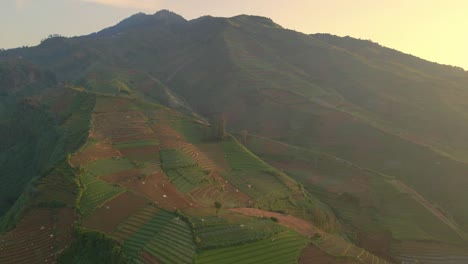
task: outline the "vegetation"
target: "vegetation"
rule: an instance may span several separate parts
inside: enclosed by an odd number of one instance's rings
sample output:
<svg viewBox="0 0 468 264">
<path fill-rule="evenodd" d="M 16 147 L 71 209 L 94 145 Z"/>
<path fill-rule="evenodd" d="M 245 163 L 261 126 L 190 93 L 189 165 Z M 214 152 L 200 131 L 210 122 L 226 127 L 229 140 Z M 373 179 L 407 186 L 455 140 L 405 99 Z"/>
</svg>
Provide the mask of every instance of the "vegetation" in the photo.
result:
<svg viewBox="0 0 468 264">
<path fill-rule="evenodd" d="M 127 258 L 123 252 L 120 244 L 111 238 L 99 232 L 78 228 L 77 228 L 74 235 L 74 240 L 70 247 L 62 254 L 58 260 L 58 263 L 69 264 L 101 263 L 106 264 L 123 264 L 128 263 Z"/>
<path fill-rule="evenodd" d="M 148 220 L 145 224 L 125 241 L 124 246 L 124 250 L 133 258 L 137 258 L 139 253 L 143 248 L 152 255 L 165 263 L 192 263 L 195 256 L 195 246 L 190 228 L 185 221 L 171 213 L 165 211 L 161 211 L 152 218 Z"/>
<path fill-rule="evenodd" d="M 230 222 L 221 217 L 205 217 L 203 218 L 196 218 L 190 219 L 194 227 L 194 234 L 198 240 L 197 244 L 198 248 L 204 250 L 228 247 L 247 244 L 251 242 L 267 239 L 286 230 L 283 226 L 278 225 L 267 219 L 247 219 Z"/>
<path fill-rule="evenodd" d="M 183 192 L 189 192 L 198 187 L 208 182 L 208 175 L 191 157 L 184 153 L 180 150 L 176 149 L 170 149 L 166 150 L 160 150 L 160 157 L 163 169 L 166 174 L 171 180 L 171 181 L 177 188 Z"/>
<path fill-rule="evenodd" d="M 81 213 L 85 216 L 90 214 L 99 206 L 126 190 L 122 188 L 117 186 L 111 185 L 95 177 L 88 173 L 81 174 L 81 180 L 83 188 L 83 194 L 79 203 Z"/>
<path fill-rule="evenodd" d="M 296 263 L 301 250 L 305 247 L 308 241 L 306 239 L 291 231 L 286 231 L 274 236 L 270 239 L 260 241 L 238 246 L 204 251 L 197 257 L 195 263 L 259 263 Z"/>
</svg>

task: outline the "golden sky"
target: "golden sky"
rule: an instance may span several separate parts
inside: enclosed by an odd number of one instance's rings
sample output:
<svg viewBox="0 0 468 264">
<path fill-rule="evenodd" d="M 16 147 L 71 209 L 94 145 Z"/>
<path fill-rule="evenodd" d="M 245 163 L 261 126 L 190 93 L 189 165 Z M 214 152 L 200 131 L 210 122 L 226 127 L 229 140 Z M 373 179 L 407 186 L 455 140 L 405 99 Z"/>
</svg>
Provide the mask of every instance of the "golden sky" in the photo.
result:
<svg viewBox="0 0 468 264">
<path fill-rule="evenodd" d="M 79 35 L 94 32 L 104 27 L 109 26 L 136 12 L 153 13 L 160 9 L 169 9 L 189 19 L 204 15 L 221 16 L 232 16 L 240 14 L 251 14 L 269 17 L 284 27 L 307 33 L 326 33 L 372 40 L 386 46 L 432 61 L 464 67 L 468 71 L 468 0 L 316 0 L 155 0 L 0 0 L 0 47 L 7 48 L 23 45 L 33 45 L 48 34 L 57 33 L 67 36 Z"/>
</svg>

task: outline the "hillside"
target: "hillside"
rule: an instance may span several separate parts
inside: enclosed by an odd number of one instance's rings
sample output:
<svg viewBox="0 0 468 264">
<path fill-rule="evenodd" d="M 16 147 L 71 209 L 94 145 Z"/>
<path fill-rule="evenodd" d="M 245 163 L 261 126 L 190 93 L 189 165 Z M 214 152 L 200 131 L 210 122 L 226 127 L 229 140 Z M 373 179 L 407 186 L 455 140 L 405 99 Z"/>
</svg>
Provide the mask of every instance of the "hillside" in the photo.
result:
<svg viewBox="0 0 468 264">
<path fill-rule="evenodd" d="M 36 47 L 7 50 L 0 53 L 0 167 L 1 182 L 0 203 L 1 226 L 4 234 L 0 260 L 9 263 L 51 260 L 75 264 L 80 257 L 96 263 L 142 263 L 228 263 L 232 257 L 239 263 L 306 263 L 315 257 L 324 263 L 378 263 L 422 260 L 429 263 L 464 262 L 468 257 L 468 182 L 467 121 L 468 73 L 459 68 L 435 64 L 364 40 L 321 34 L 308 35 L 285 29 L 267 18 L 243 15 L 230 18 L 203 17 L 189 21 L 169 11 L 161 11 L 153 15 L 137 14 L 114 26 L 86 36 L 48 39 Z M 36 245 L 34 254 L 20 254 L 22 246 L 32 241 Z M 228 130 L 223 139 L 213 136 L 224 121 Z M 53 241 L 37 243 L 51 234 L 55 235 Z M 27 235 L 27 230 L 36 230 L 37 234 Z M 110 255 L 97 254 L 99 248 Z"/>
</svg>

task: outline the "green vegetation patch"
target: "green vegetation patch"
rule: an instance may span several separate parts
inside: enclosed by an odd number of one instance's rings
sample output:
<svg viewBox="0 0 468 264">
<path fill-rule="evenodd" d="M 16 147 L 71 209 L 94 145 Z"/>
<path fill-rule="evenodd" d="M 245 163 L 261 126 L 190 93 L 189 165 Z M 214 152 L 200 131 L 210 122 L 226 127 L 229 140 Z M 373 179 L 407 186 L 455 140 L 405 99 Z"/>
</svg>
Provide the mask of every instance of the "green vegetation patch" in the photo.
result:
<svg viewBox="0 0 468 264">
<path fill-rule="evenodd" d="M 189 192 L 209 182 L 208 178 L 208 174 L 189 156 L 180 150 L 176 149 L 171 149 L 167 150 L 160 150 L 160 156 L 162 167 L 164 171 L 171 181 L 177 188 L 183 192 Z"/>
<path fill-rule="evenodd" d="M 107 175 L 133 168 L 134 166 L 130 161 L 124 158 L 113 158 L 109 159 L 103 159 L 95 161 L 85 166 L 86 170 L 96 176 L 100 176 Z"/>
<path fill-rule="evenodd" d="M 111 185 L 95 177 L 88 173 L 84 173 L 81 177 L 81 181 L 83 186 L 83 192 L 80 201 L 80 205 L 81 213 L 86 216 L 90 214 L 99 206 L 121 193 L 125 191 L 125 189 L 118 186 Z"/>
<path fill-rule="evenodd" d="M 159 145 L 159 142 L 156 140 L 139 140 L 137 141 L 131 141 L 119 143 L 114 144 L 113 146 L 118 149 L 131 148 L 144 147 L 151 146 L 155 146 Z"/>
<path fill-rule="evenodd" d="M 65 264 L 84 264 L 91 263 L 114 264 L 124 264 L 129 262 L 123 252 L 120 244 L 116 241 L 102 233 L 94 231 L 89 231 L 81 228 L 76 230 L 75 235 L 75 239 L 71 246 L 58 258 L 58 263 Z"/>
<path fill-rule="evenodd" d="M 277 234 L 268 239 L 243 245 L 226 248 L 203 251 L 196 259 L 195 263 L 200 264 L 214 263 L 218 264 L 227 263 L 276 263 L 280 264 L 291 263 L 296 263 L 301 251 L 308 243 L 309 240 L 292 231 L 286 231 L 279 234 Z"/>
<path fill-rule="evenodd" d="M 140 251 L 144 249 L 163 263 L 192 263 L 196 253 L 196 249 L 191 230 L 188 224 L 179 217 L 166 211 L 161 211 L 148 221 L 147 221 L 145 225 L 127 239 L 124 244 L 124 251 L 133 258 L 138 258 Z"/>
<path fill-rule="evenodd" d="M 196 237 L 197 246 L 201 249 L 213 249 L 245 244 L 251 242 L 265 239 L 282 232 L 286 230 L 285 228 L 275 223 L 270 218 L 251 218 L 241 221 L 237 221 L 234 223 L 230 223 L 224 219 L 219 217 L 207 217 L 205 218 L 190 219 L 194 227 L 194 233 Z"/>
<path fill-rule="evenodd" d="M 272 193 L 288 193 L 289 191 L 288 187 L 282 181 L 284 177 L 281 173 L 254 155 L 244 147 L 234 140 L 224 141 L 223 143 L 226 159 L 231 167 L 231 171 L 224 173 L 223 177 L 240 190 L 252 197 L 256 199 Z"/>
</svg>

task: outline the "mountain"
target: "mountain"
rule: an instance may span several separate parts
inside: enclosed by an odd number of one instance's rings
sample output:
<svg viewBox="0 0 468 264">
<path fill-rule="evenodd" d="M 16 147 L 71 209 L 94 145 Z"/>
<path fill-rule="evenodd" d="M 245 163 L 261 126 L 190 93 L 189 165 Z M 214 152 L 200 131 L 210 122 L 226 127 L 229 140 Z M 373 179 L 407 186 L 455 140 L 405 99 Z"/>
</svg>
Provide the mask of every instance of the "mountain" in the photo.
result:
<svg viewBox="0 0 468 264">
<path fill-rule="evenodd" d="M 27 243 L 60 232 L 50 243 L 36 243 L 35 251 L 40 258 L 49 260 L 50 253 L 66 251 L 57 259 L 64 263 L 74 263 L 84 259 L 89 263 L 138 261 L 146 263 L 196 263 L 247 262 L 310 263 L 311 259 L 320 259 L 319 263 L 357 263 L 392 262 L 465 263 L 468 258 L 468 191 L 467 118 L 468 74 L 463 69 L 434 63 L 384 47 L 370 41 L 324 34 L 309 35 L 285 29 L 268 18 L 244 15 L 228 18 L 206 16 L 188 21 L 166 9 L 153 15 L 137 14 L 114 26 L 86 36 L 70 38 L 56 37 L 45 40 L 37 47 L 12 49 L 0 53 L 0 86 L 1 180 L 6 191 L 0 209 L 2 230 L 6 232 L 0 258 L 3 262 L 32 261 L 31 255 L 18 253 Z M 36 229 L 37 234 L 23 237 L 25 230 Z"/>
</svg>

